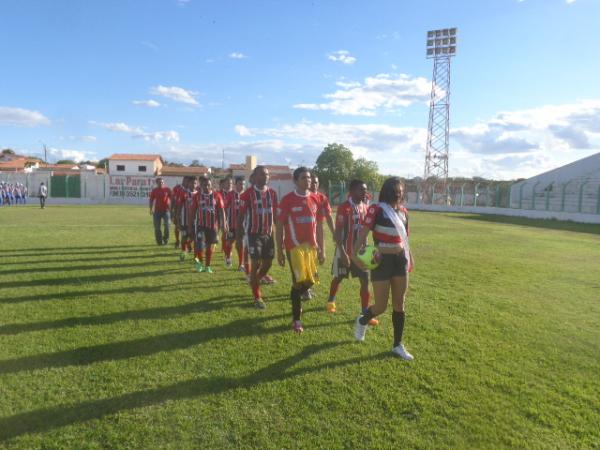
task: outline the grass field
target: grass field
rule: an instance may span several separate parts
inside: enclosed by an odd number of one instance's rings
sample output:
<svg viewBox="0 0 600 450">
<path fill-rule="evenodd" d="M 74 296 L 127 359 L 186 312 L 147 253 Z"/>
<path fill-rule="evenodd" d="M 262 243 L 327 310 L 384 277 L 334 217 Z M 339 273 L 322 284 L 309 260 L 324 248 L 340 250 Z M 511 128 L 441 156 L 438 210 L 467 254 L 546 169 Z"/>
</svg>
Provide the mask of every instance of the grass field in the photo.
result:
<svg viewBox="0 0 600 450">
<path fill-rule="evenodd" d="M 20 448 L 110 447 L 157 448 L 501 448 L 599 448 L 600 440 L 600 227 L 550 222 L 416 212 L 411 215 L 412 243 L 416 264 L 407 303 L 406 346 L 417 358 L 409 364 L 390 356 L 392 330 L 389 310 L 362 344 L 352 341 L 353 321 L 359 310 L 357 281 L 343 283 L 335 317 L 324 310 L 329 278 L 329 258 L 315 299 L 305 304 L 305 333 L 298 337 L 290 331 L 289 274 L 279 267 L 273 271 L 280 284 L 263 289 L 269 309 L 260 312 L 251 306 L 250 292 L 241 275 L 223 267 L 221 253 L 217 254 L 214 275 L 194 273 L 190 262 L 180 264 L 173 249 L 154 245 L 151 221 L 146 208 L 114 206 L 49 206 L 45 211 L 34 207 L 1 208 L 0 218 L 0 446 Z"/>
</svg>

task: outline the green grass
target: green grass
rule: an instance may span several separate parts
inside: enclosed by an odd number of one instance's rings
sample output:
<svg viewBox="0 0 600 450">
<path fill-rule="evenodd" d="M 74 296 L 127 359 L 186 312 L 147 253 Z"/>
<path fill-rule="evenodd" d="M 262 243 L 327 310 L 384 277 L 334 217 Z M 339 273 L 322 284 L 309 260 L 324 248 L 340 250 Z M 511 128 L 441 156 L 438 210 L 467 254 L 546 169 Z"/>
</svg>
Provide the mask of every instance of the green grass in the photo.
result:
<svg viewBox="0 0 600 450">
<path fill-rule="evenodd" d="M 413 212 L 411 224 L 416 266 L 408 296 L 405 341 L 416 361 L 409 363 L 390 357 L 392 331 L 389 311 L 381 317 L 381 326 L 368 332 L 365 344 L 352 342 L 352 323 L 359 309 L 357 280 L 342 284 L 336 316 L 326 315 L 324 308 L 330 277 L 326 266 L 317 299 L 305 304 L 305 333 L 298 337 L 290 331 L 289 274 L 279 267 L 273 271 L 280 284 L 264 289 L 268 310 L 252 309 L 250 292 L 239 273 L 223 268 L 221 253 L 217 254 L 214 275 L 194 273 L 190 262 L 179 264 L 173 248 L 155 247 L 147 208 L 115 206 L 49 207 L 43 211 L 33 207 L 1 208 L 0 218 L 0 446 L 19 448 L 111 447 L 132 448 L 499 448 L 599 448 L 600 434 L 600 227 L 574 225 L 548 227 L 548 222 L 492 220 L 488 217 Z"/>
</svg>

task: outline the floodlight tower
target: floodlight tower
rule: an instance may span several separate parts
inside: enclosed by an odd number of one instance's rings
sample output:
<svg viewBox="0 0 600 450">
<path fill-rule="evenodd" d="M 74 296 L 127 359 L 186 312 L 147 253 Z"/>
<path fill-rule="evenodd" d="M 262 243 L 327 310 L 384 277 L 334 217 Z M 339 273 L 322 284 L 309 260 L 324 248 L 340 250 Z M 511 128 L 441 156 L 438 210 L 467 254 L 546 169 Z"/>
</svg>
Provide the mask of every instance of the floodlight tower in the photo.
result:
<svg viewBox="0 0 600 450">
<path fill-rule="evenodd" d="M 457 27 L 427 31 L 426 52 L 426 58 L 434 60 L 426 150 L 424 177 L 425 182 L 424 197 L 432 203 L 436 200 L 436 193 L 441 193 L 437 198 L 444 203 L 448 202 L 447 193 L 448 163 L 449 157 L 449 126 L 450 104 L 450 74 L 451 58 L 456 55 L 457 43 Z"/>
</svg>

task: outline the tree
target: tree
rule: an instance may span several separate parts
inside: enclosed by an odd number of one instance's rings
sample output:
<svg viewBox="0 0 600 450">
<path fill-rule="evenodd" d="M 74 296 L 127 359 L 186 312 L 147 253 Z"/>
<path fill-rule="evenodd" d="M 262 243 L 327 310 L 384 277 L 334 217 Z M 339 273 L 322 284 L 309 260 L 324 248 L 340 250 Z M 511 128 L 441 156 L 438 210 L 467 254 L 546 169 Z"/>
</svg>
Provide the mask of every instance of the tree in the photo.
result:
<svg viewBox="0 0 600 450">
<path fill-rule="evenodd" d="M 191 162 L 190 167 L 200 167 L 201 165 L 200 161 L 196 159 L 195 159 Z"/>
<path fill-rule="evenodd" d="M 108 168 L 108 158 L 104 158 L 100 160 L 99 160 L 97 164 L 97 167 L 102 168 Z"/>
<path fill-rule="evenodd" d="M 378 166 L 376 162 L 368 160 L 362 157 L 354 161 L 354 162 L 350 178 L 348 179 L 348 183 L 352 179 L 359 179 L 366 183 L 370 190 L 374 192 L 379 190 L 383 181 L 383 176 L 379 174 Z"/>
<path fill-rule="evenodd" d="M 331 143 L 326 146 L 317 159 L 314 170 L 318 177 L 323 188 L 328 189 L 330 184 L 349 180 L 353 167 L 354 162 L 352 152 L 342 144 Z"/>
<path fill-rule="evenodd" d="M 67 159 L 63 159 L 65 160 L 61 160 L 57 161 L 57 165 L 58 164 L 78 165 L 77 164 L 75 161 Z"/>
</svg>

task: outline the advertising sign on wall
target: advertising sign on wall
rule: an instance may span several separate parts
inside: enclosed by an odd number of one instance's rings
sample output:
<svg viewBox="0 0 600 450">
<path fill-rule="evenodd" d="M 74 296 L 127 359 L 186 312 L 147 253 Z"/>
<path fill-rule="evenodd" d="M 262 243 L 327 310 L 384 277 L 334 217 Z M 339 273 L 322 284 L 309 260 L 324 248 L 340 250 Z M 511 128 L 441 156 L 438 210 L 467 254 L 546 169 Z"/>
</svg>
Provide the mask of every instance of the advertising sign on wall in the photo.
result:
<svg viewBox="0 0 600 450">
<path fill-rule="evenodd" d="M 153 186 L 153 177 L 109 175 L 109 197 L 126 198 L 148 198 Z"/>
</svg>

